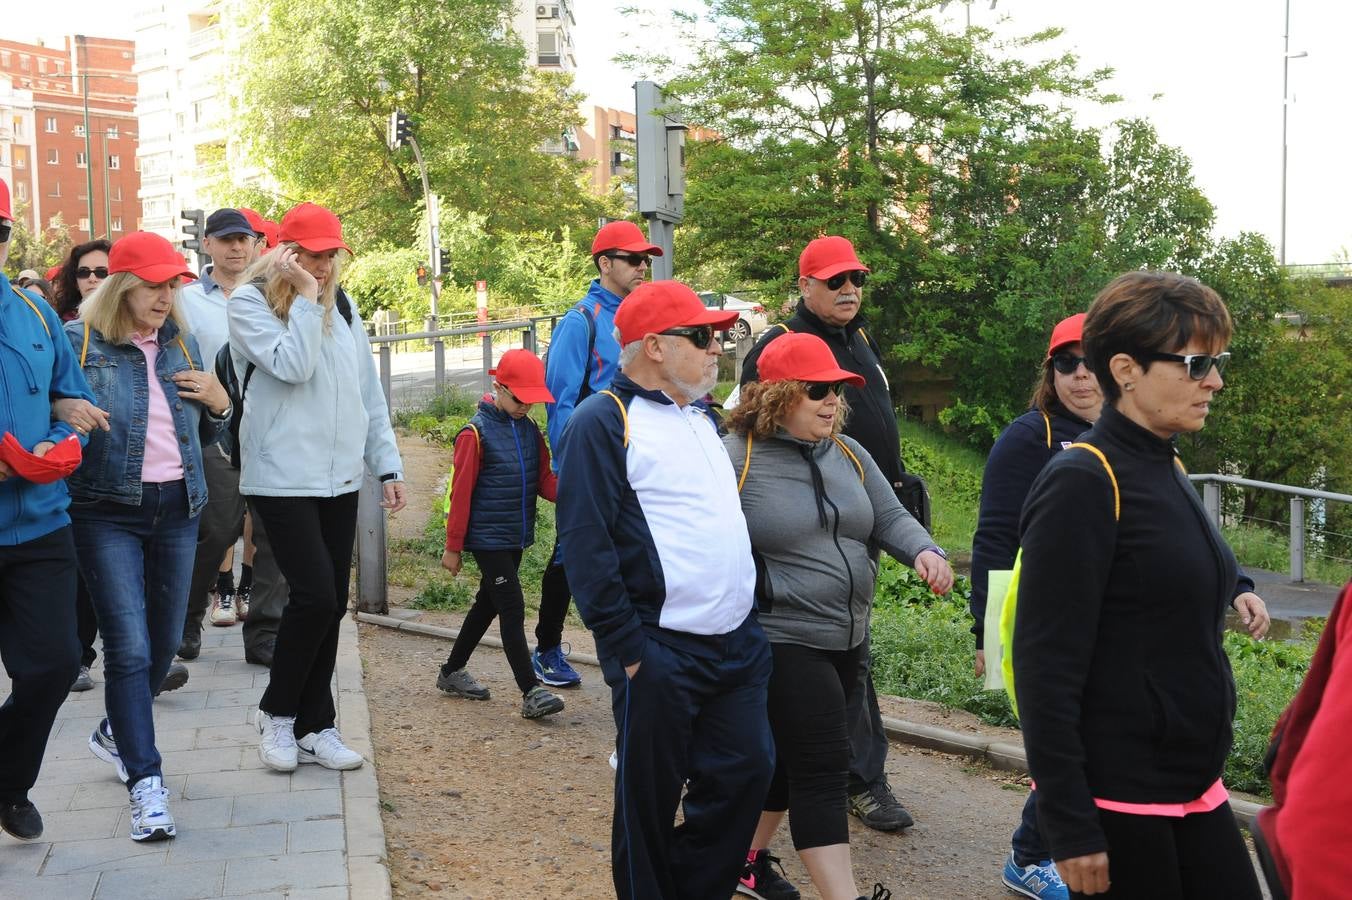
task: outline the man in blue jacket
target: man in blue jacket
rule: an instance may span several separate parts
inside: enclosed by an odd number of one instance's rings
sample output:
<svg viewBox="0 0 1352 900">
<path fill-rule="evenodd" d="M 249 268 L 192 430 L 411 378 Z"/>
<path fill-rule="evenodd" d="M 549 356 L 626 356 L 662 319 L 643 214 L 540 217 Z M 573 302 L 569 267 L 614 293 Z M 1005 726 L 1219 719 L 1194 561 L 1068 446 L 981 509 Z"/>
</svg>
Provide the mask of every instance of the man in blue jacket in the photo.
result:
<svg viewBox="0 0 1352 900">
<path fill-rule="evenodd" d="M 615 314 L 623 299 L 647 280 L 650 257 L 664 254 L 661 248 L 650 243 L 637 225 L 626 220 L 604 224 L 592 243 L 592 257 L 599 276 L 592 281 L 587 295 L 563 316 L 554 329 L 546 359 L 546 385 L 556 400 L 546 405 L 547 433 L 557 468 L 564 430 L 575 408 L 584 398 L 609 386 L 617 371 L 620 348 L 613 334 Z M 562 645 L 562 631 L 571 596 L 556 541 L 552 559 L 542 578 L 539 618 L 535 632 L 538 644 L 531 658 L 537 677 L 546 685 L 567 687 L 579 685 L 581 677 L 568 663 Z"/>
<path fill-rule="evenodd" d="M 58 476 L 40 474 L 49 451 L 75 434 L 70 426 L 53 418 L 52 402 L 64 398 L 93 399 L 56 314 L 49 306 L 16 292 L 0 272 L 0 433 L 11 439 L 0 463 L 0 657 L 13 682 L 10 696 L 0 709 L 0 828 L 18 839 L 31 840 L 41 836 L 44 823 L 27 794 L 36 782 L 51 727 L 79 667 L 80 649 L 76 635 L 75 606 L 76 567 L 65 482 Z M 0 268 L 7 258 L 13 220 L 8 185 L 0 179 Z M 14 453 L 32 465 L 27 476 L 14 466 Z"/>
<path fill-rule="evenodd" d="M 581 402 L 561 442 L 557 517 L 564 561 L 581 615 L 594 636 L 602 672 L 612 694 L 617 760 L 612 838 L 612 877 L 620 900 L 726 898 L 735 890 L 773 769 L 774 753 L 766 710 L 771 661 L 768 641 L 754 612 L 755 567 L 732 466 L 708 413 L 697 403 L 716 381 L 720 348 L 713 331 L 731 326 L 737 315 L 705 308 L 693 290 L 673 280 L 644 284 L 628 296 L 614 317 L 622 341 L 621 369 L 609 389 Z M 684 788 L 684 823 L 673 826 Z"/>
</svg>

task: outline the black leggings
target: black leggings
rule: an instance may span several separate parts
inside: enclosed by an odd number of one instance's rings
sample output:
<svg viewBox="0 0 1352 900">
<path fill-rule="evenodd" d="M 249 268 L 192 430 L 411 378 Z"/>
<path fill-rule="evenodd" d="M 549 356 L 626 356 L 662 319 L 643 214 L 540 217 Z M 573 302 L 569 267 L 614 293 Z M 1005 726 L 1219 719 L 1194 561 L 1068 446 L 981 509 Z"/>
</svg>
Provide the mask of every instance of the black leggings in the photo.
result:
<svg viewBox="0 0 1352 900">
<path fill-rule="evenodd" d="M 470 551 L 481 571 L 481 582 L 475 601 L 462 624 L 445 667 L 447 672 L 464 668 L 495 616 L 498 620 L 503 647 L 516 682 L 523 695 L 537 685 L 524 632 L 524 598 L 518 574 L 522 550 L 479 550 Z"/>
<path fill-rule="evenodd" d="M 1099 810 L 1099 817 L 1109 847 L 1110 891 L 1092 896 L 1096 898 L 1126 898 L 1146 900 L 1202 900 L 1206 898 L 1225 898 L 1229 900 L 1257 900 L 1262 897 L 1253 866 L 1228 802 L 1210 812 L 1177 817 L 1136 815 Z M 1090 896 L 1071 891 L 1072 898 Z"/>
<path fill-rule="evenodd" d="M 789 810 L 790 833 L 796 850 L 848 843 L 848 814 L 846 802 L 850 749 L 846 707 L 862 684 L 857 675 L 861 654 L 868 653 L 866 640 L 850 650 L 826 651 L 793 644 L 771 643 L 774 665 L 768 692 L 768 716 L 775 741 L 777 765 L 763 809 L 770 811 Z"/>
</svg>

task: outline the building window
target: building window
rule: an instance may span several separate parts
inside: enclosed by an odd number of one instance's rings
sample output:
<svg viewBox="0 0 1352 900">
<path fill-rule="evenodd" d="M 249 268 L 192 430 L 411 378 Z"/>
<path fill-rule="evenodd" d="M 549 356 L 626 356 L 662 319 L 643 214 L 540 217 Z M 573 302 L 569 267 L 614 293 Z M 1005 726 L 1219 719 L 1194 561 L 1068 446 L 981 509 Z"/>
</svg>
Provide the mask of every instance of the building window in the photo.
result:
<svg viewBox="0 0 1352 900">
<path fill-rule="evenodd" d="M 47 60 L 43 57 L 38 57 L 38 72 L 41 74 L 45 74 L 47 70 Z"/>
<path fill-rule="evenodd" d="M 118 202 L 122 200 L 122 189 L 120 185 L 115 185 L 111 188 L 110 195 L 110 200 L 113 202 Z"/>
<path fill-rule="evenodd" d="M 61 197 L 61 187 L 60 182 L 53 180 L 48 196 L 56 198 Z"/>
<path fill-rule="evenodd" d="M 49 116 L 45 118 L 45 131 L 48 133 L 56 133 L 58 129 L 57 126 L 57 121 L 55 116 Z"/>
<path fill-rule="evenodd" d="M 49 223 L 48 225 L 49 229 L 60 229 L 64 226 L 62 221 L 62 217 L 58 214 L 49 218 Z"/>
<path fill-rule="evenodd" d="M 78 221 L 78 229 L 87 233 L 90 233 L 90 221 L 88 217 L 80 217 Z"/>
<path fill-rule="evenodd" d="M 107 168 L 111 170 L 120 170 L 120 155 L 113 154 L 108 156 L 107 164 Z"/>
<path fill-rule="evenodd" d="M 56 60 L 55 63 L 56 70 L 56 74 L 61 75 L 65 75 L 65 64 L 64 60 Z"/>
<path fill-rule="evenodd" d="M 73 132 L 76 137 L 85 137 L 85 127 L 82 122 L 78 123 L 74 126 Z"/>
<path fill-rule="evenodd" d="M 537 61 L 539 65 L 559 66 L 561 62 L 557 32 L 542 32 L 537 35 L 538 41 L 538 50 Z"/>
<path fill-rule="evenodd" d="M 4 50 L 0 50 L 0 67 L 8 68 L 11 64 L 11 55 L 10 51 Z"/>
<path fill-rule="evenodd" d="M 76 156 L 76 167 L 83 168 L 87 167 L 87 158 L 84 151 L 77 151 Z M 56 151 L 49 151 L 50 153 L 54 153 Z"/>
<path fill-rule="evenodd" d="M 20 54 L 19 61 L 20 59 L 20 69 L 24 71 L 29 71 L 31 67 L 31 63 L 30 56 L 26 54 Z"/>
<path fill-rule="evenodd" d="M 111 140 L 119 138 L 119 126 L 115 124 L 105 125 L 105 134 L 107 138 Z"/>
<path fill-rule="evenodd" d="M 28 201 L 28 186 L 26 181 L 16 181 L 15 188 L 15 196 L 18 201 Z"/>
<path fill-rule="evenodd" d="M 15 140 L 21 139 L 25 136 L 24 127 L 24 119 L 18 115 L 13 118 L 12 130 Z"/>
<path fill-rule="evenodd" d="M 25 169 L 27 165 L 27 159 L 26 148 L 18 147 L 14 147 L 13 150 L 14 155 L 13 160 L 13 167 L 16 169 Z"/>
<path fill-rule="evenodd" d="M 111 219 L 110 231 L 119 232 L 123 231 L 123 221 L 121 216 L 116 216 Z"/>
<path fill-rule="evenodd" d="M 55 148 L 49 148 L 47 152 L 47 163 L 54 165 L 59 164 L 59 151 Z"/>
</svg>

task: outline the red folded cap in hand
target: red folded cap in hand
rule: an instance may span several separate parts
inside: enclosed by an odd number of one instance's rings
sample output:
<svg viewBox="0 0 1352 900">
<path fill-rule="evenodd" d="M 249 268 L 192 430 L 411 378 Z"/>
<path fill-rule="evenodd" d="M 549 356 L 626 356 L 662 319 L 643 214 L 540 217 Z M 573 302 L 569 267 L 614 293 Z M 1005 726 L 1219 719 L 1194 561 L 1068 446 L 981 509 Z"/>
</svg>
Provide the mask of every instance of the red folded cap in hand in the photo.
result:
<svg viewBox="0 0 1352 900">
<path fill-rule="evenodd" d="M 0 443 L 0 460 L 7 464 L 18 476 L 34 483 L 50 483 L 67 477 L 78 468 L 82 460 L 82 449 L 77 435 L 71 435 L 60 441 L 43 457 L 39 457 L 26 450 L 11 433 L 6 432 Z"/>
</svg>

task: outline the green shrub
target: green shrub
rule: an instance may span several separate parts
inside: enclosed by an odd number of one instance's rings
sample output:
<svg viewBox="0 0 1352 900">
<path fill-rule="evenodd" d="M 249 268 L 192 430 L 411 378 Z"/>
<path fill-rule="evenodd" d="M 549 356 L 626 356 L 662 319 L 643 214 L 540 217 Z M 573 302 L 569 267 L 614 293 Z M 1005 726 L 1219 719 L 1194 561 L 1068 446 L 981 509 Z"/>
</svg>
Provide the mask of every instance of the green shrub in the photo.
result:
<svg viewBox="0 0 1352 900">
<path fill-rule="evenodd" d="M 1308 620 L 1300 639 L 1291 642 L 1256 641 L 1242 633 L 1226 632 L 1224 645 L 1234 673 L 1237 696 L 1233 749 L 1227 762 L 1224 779 L 1228 787 L 1266 797 L 1270 795 L 1270 788 L 1261 768 L 1275 721 L 1289 704 L 1308 669 L 1324 620 Z"/>
</svg>

